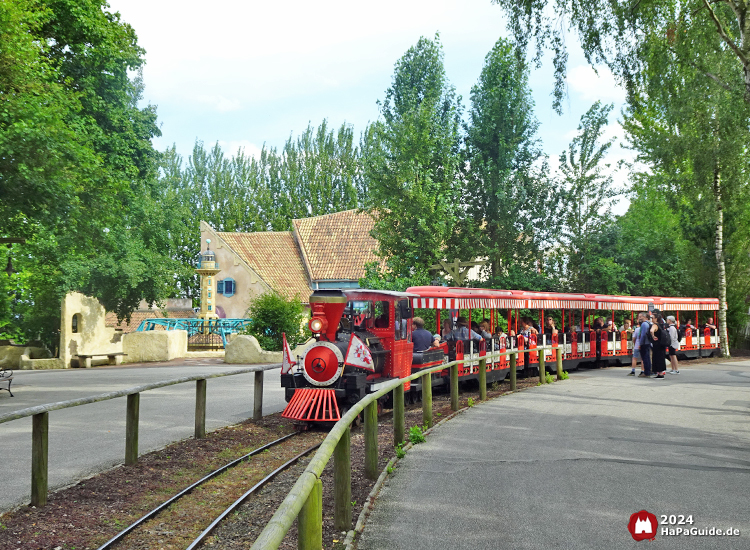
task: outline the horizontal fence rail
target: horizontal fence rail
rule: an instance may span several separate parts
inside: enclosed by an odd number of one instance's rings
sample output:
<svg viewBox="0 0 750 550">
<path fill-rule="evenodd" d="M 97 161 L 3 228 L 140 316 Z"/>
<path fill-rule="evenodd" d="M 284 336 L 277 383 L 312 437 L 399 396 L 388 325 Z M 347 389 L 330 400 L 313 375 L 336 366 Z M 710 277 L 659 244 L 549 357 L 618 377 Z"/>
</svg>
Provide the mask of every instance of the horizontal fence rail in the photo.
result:
<svg viewBox="0 0 750 550">
<path fill-rule="evenodd" d="M 218 373 L 197 375 L 157 382 L 106 393 L 49 404 L 36 406 L 0 415 L 0 424 L 32 416 L 31 505 L 38 507 L 46 505 L 48 489 L 48 446 L 49 412 L 123 397 L 127 398 L 126 418 L 125 465 L 135 464 L 138 459 L 138 434 L 140 395 L 143 392 L 173 385 L 196 381 L 195 430 L 195 439 L 205 438 L 206 392 L 206 380 L 216 378 L 254 373 L 254 390 L 253 419 L 259 420 L 262 416 L 263 382 L 265 371 L 281 368 L 281 364 L 270 364 L 251 367 Z"/>
<path fill-rule="evenodd" d="M 458 408 L 458 364 L 478 361 L 475 356 L 418 371 L 410 376 L 387 382 L 383 388 L 367 396 L 353 405 L 333 427 L 308 465 L 252 546 L 250 550 L 277 550 L 296 518 L 300 518 L 299 524 L 309 528 L 298 528 L 298 549 L 303 550 L 322 549 L 322 534 L 320 527 L 323 515 L 316 512 L 322 509 L 322 492 L 318 490 L 321 474 L 333 454 L 349 462 L 348 441 L 351 423 L 365 410 L 365 475 L 373 479 L 373 472 L 369 471 L 373 455 L 377 466 L 377 400 L 393 390 L 395 398 L 403 384 L 422 377 L 423 403 L 423 419 L 431 421 L 431 374 L 450 368 L 451 386 L 451 406 L 454 411 Z M 510 355 L 511 390 L 515 390 L 517 355 L 545 350 L 557 350 L 556 358 L 558 379 L 562 377 L 562 346 L 551 346 L 530 349 L 488 353 L 480 359 L 480 372 L 486 368 L 486 360 Z M 338 518 L 350 516 L 350 503 L 346 497 L 351 488 L 337 486 L 334 491 L 335 499 L 334 506 L 337 529 L 346 530 L 350 525 L 344 527 L 343 522 L 339 523 Z M 343 472 L 350 471 L 351 464 L 334 464 L 334 471 Z M 350 476 L 345 475 L 334 479 L 334 484 L 350 484 Z M 546 376 L 545 364 L 540 361 L 540 382 L 544 383 Z M 396 415 L 394 411 L 394 434 L 403 433 L 403 427 L 396 427 Z M 311 509 L 316 511 L 314 521 L 319 524 L 313 528 L 310 513 Z M 429 416 L 426 409 L 428 403 L 430 409 Z M 425 399 L 425 389 L 430 396 Z M 399 422 L 404 416 L 399 412 Z M 403 400 L 399 399 L 399 404 L 403 405 Z M 372 439 L 375 443 L 367 444 Z"/>
</svg>

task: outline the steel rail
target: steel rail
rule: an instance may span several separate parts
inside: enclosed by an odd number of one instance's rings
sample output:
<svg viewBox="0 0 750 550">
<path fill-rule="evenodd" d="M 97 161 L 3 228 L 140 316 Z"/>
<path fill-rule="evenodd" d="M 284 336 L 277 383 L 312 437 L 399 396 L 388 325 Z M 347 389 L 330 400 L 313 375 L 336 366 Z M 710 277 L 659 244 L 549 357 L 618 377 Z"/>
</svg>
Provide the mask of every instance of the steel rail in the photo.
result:
<svg viewBox="0 0 750 550">
<path fill-rule="evenodd" d="M 185 377 L 153 383 L 81 398 L 43 405 L 36 406 L 0 415 L 0 424 L 10 421 L 46 412 L 104 401 L 163 387 L 194 381 L 277 369 L 281 368 L 281 363 L 263 365 L 213 374 L 204 374 Z"/>
<path fill-rule="evenodd" d="M 176 501 L 190 493 L 199 486 L 249 458 L 294 436 L 298 435 L 298 433 L 291 433 L 264 445 L 218 468 L 194 483 L 155 508 L 121 531 L 108 541 L 99 547 L 98 550 L 105 550 L 111 547 L 142 524 L 156 515 Z"/>
<path fill-rule="evenodd" d="M 303 457 L 320 447 L 321 442 L 304 451 L 276 469 L 261 480 L 233 503 L 204 530 L 185 550 L 194 550 L 219 524 L 224 518 L 232 512 L 250 496 L 274 478 L 280 473 L 291 466 Z"/>
</svg>

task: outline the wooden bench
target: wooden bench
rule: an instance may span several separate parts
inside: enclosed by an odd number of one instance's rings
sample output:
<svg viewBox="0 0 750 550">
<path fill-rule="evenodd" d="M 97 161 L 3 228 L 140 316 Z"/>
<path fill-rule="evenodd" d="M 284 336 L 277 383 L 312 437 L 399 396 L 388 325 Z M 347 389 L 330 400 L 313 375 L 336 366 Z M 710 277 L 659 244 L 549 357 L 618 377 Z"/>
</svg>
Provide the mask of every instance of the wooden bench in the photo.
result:
<svg viewBox="0 0 750 550">
<path fill-rule="evenodd" d="M 128 354 L 121 352 L 116 353 L 110 353 L 88 354 L 77 354 L 78 361 L 79 367 L 92 368 L 91 359 L 94 357 L 107 357 L 110 365 L 118 365 L 122 363 L 122 357 Z"/>
<path fill-rule="evenodd" d="M 0 387 L 0 390 L 7 390 L 10 394 L 11 397 L 13 397 L 11 390 L 11 385 L 13 378 L 13 370 L 0 369 L 0 384 L 7 382 L 7 388 Z"/>
</svg>

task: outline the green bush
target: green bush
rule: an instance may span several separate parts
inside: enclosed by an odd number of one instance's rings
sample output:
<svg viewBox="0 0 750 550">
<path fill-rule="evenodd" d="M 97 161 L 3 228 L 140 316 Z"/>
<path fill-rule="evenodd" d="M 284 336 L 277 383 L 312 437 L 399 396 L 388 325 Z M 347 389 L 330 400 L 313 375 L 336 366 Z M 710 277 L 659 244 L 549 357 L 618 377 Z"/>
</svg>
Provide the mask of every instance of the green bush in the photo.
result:
<svg viewBox="0 0 750 550">
<path fill-rule="evenodd" d="M 267 292 L 251 300 L 247 313 L 251 321 L 244 333 L 255 336 L 263 349 L 270 351 L 281 351 L 283 346 L 282 333 L 286 333 L 287 340 L 292 348 L 305 341 L 310 337 L 309 329 L 301 327 L 305 314 L 305 310 L 299 297 L 287 299 L 280 295 L 273 292 Z"/>
</svg>

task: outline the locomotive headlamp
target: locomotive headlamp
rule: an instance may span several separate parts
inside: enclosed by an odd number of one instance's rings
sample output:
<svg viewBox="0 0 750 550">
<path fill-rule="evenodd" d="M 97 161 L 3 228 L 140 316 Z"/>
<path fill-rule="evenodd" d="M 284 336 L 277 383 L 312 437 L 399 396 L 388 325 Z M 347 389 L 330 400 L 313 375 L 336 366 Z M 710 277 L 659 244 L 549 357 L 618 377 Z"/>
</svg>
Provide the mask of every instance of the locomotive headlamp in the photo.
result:
<svg viewBox="0 0 750 550">
<path fill-rule="evenodd" d="M 309 323 L 309 327 L 312 333 L 320 333 L 326 330 L 328 324 L 325 318 L 313 317 Z"/>
</svg>

